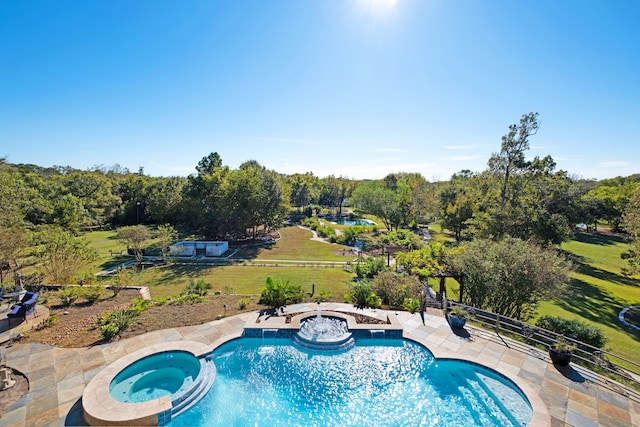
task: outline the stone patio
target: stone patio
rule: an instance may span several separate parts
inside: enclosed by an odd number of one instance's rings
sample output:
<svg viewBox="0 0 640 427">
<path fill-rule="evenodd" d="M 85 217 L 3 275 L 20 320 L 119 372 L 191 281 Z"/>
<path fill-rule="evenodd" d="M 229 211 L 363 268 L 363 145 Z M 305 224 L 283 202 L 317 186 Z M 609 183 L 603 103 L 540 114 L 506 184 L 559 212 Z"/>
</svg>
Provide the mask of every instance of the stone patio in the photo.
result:
<svg viewBox="0 0 640 427">
<path fill-rule="evenodd" d="M 436 311 L 426 313 L 423 318 L 418 314 L 394 311 L 405 337 L 422 343 L 437 357 L 450 357 L 473 361 L 495 369 L 515 381 L 528 396 L 534 408 L 534 419 L 530 426 L 640 426 L 640 400 L 637 393 L 578 366 L 560 368 L 550 364 L 547 353 L 498 336 L 494 333 L 467 325 L 464 333 L 452 331 L 443 315 Z M 8 410 L 0 420 L 1 426 L 49 426 L 82 425 L 82 409 L 80 399 L 89 381 L 111 363 L 140 349 L 162 343 L 180 341 L 195 341 L 213 347 L 230 338 L 240 336 L 247 324 L 255 325 L 259 313 L 251 312 L 207 323 L 202 325 L 156 331 L 125 340 L 89 348 L 65 349 L 38 344 L 5 344 L 8 365 L 25 374 L 29 381 L 29 392 Z M 361 313 L 381 318 L 388 314 L 382 310 L 358 310 L 348 304 L 322 303 L 322 310 Z M 316 304 L 301 304 L 287 307 L 287 312 L 294 313 L 316 310 Z M 273 319 L 274 324 L 281 321 L 280 317 Z M 270 325 L 269 321 L 264 321 L 265 327 Z"/>
</svg>

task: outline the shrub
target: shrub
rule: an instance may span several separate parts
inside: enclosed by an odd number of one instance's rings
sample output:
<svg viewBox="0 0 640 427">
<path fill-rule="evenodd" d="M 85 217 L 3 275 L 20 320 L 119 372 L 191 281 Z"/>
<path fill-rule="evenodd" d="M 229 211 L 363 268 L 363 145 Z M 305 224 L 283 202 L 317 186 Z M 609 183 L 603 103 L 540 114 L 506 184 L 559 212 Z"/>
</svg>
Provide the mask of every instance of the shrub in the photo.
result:
<svg viewBox="0 0 640 427">
<path fill-rule="evenodd" d="M 243 310 L 248 306 L 249 302 L 247 299 L 241 299 L 239 303 L 239 309 L 242 310 Z"/>
<path fill-rule="evenodd" d="M 201 279 L 197 281 L 192 279 L 187 286 L 185 290 L 185 294 L 195 294 L 202 297 L 206 295 L 208 290 L 211 289 L 211 284 L 207 283 Z"/>
<path fill-rule="evenodd" d="M 56 294 L 60 301 L 61 305 L 64 307 L 68 307 L 72 305 L 80 296 L 80 288 L 74 287 L 67 287 L 57 290 Z"/>
<path fill-rule="evenodd" d="M 328 301 L 331 297 L 331 295 L 328 291 L 324 290 L 322 290 L 313 296 L 313 301 L 317 303 Z"/>
<path fill-rule="evenodd" d="M 382 304 L 382 302 L 372 289 L 371 285 L 365 281 L 358 281 L 351 285 L 349 293 L 346 295 L 346 299 L 358 307 L 362 307 L 379 308 Z"/>
<path fill-rule="evenodd" d="M 78 277 L 78 284 L 81 286 L 92 286 L 96 283 L 96 279 L 95 275 L 88 273 Z"/>
<path fill-rule="evenodd" d="M 358 278 L 373 278 L 381 272 L 386 269 L 385 258 L 383 257 L 366 257 L 363 261 L 356 264 L 355 273 Z"/>
<path fill-rule="evenodd" d="M 149 308 L 153 301 L 141 298 L 134 298 L 130 306 L 130 310 L 136 315 Z"/>
<path fill-rule="evenodd" d="M 93 304 L 97 301 L 105 296 L 106 292 L 105 288 L 100 285 L 94 285 L 96 286 L 91 286 L 80 288 L 82 296 L 91 304 Z"/>
<path fill-rule="evenodd" d="M 100 331 L 103 338 L 108 341 L 119 335 L 128 328 L 131 321 L 135 314 L 130 310 L 114 310 L 116 311 L 102 313 L 102 314 L 96 323 L 100 327 Z"/>
<path fill-rule="evenodd" d="M 317 217 L 309 217 L 302 220 L 301 225 L 308 227 L 314 230 L 315 230 L 321 226 Z"/>
<path fill-rule="evenodd" d="M 186 294 L 184 293 L 173 299 L 169 303 L 170 305 L 174 305 L 178 306 L 186 304 L 194 304 L 199 303 L 203 301 L 203 297 L 197 294 Z"/>
<path fill-rule="evenodd" d="M 329 226 L 323 225 L 325 226 L 319 226 L 316 230 L 319 236 L 325 238 L 331 238 L 335 239 L 337 237 L 335 229 Z"/>
<path fill-rule="evenodd" d="M 41 330 L 54 324 L 58 321 L 58 317 L 54 315 L 55 316 L 50 316 L 44 319 L 36 326 L 36 330 Z"/>
<path fill-rule="evenodd" d="M 372 289 L 381 299 L 383 303 L 388 305 L 393 308 L 399 308 L 404 306 L 404 301 L 408 298 L 418 298 L 424 286 L 416 276 L 401 274 L 390 271 L 382 271 L 372 280 Z"/>
<path fill-rule="evenodd" d="M 414 313 L 418 312 L 420 309 L 420 300 L 417 298 L 405 298 L 403 304 L 403 309 L 413 314 Z"/>
<path fill-rule="evenodd" d="M 259 304 L 267 305 L 275 309 L 288 304 L 301 302 L 304 294 L 300 285 L 293 285 L 286 281 L 280 280 L 276 282 L 271 277 L 267 277 L 265 286 L 261 293 Z"/>
<path fill-rule="evenodd" d="M 170 302 L 170 298 L 166 296 L 160 296 L 158 297 L 157 297 L 153 300 L 156 305 L 161 306 L 169 303 Z"/>
<path fill-rule="evenodd" d="M 585 323 L 578 320 L 569 320 L 552 316 L 542 316 L 536 323 L 537 326 L 571 338 L 598 348 L 603 348 L 608 340 L 608 339 L 599 328 Z"/>
</svg>

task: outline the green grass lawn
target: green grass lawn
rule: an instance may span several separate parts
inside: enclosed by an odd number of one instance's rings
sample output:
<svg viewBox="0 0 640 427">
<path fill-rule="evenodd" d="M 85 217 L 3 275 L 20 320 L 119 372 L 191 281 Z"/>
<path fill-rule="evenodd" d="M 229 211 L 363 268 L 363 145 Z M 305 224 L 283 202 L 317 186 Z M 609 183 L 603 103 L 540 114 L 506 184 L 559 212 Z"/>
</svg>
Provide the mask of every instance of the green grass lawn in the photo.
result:
<svg viewBox="0 0 640 427">
<path fill-rule="evenodd" d="M 268 277 L 278 280 L 290 281 L 291 284 L 301 285 L 305 292 L 311 292 L 312 282 L 316 285 L 315 289 L 316 293 L 323 290 L 331 294 L 331 300 L 341 302 L 351 280 L 353 276 L 351 272 L 336 268 L 270 267 L 240 266 L 224 266 L 218 267 L 190 265 L 175 265 L 145 270 L 139 277 L 139 283 L 150 287 L 152 297 L 177 295 L 182 292 L 191 279 L 197 280 L 201 279 L 212 285 L 211 292 L 231 293 L 245 295 L 260 294 Z"/>
<path fill-rule="evenodd" d="M 255 246 L 242 249 L 234 258 L 246 258 L 260 260 L 294 260 L 317 261 L 335 261 L 342 262 L 351 261 L 355 258 L 351 253 L 351 248 L 342 245 L 332 244 L 311 240 L 312 232 L 308 230 L 295 226 L 290 226 L 279 229 L 282 238 L 273 245 L 267 246 Z"/>
<path fill-rule="evenodd" d="M 626 278 L 619 272 L 626 263 L 620 257 L 621 253 L 627 250 L 630 245 L 617 235 L 579 233 L 574 240 L 563 243 L 561 248 L 573 256 L 576 269 L 573 273 L 567 295 L 561 299 L 540 302 L 538 315 L 550 315 L 581 320 L 601 328 L 609 340 L 606 348 L 612 352 L 640 364 L 640 354 L 638 350 L 640 343 L 640 332 L 631 330 L 618 323 L 618 312 L 626 306 L 640 304 L 640 282 Z"/>
</svg>

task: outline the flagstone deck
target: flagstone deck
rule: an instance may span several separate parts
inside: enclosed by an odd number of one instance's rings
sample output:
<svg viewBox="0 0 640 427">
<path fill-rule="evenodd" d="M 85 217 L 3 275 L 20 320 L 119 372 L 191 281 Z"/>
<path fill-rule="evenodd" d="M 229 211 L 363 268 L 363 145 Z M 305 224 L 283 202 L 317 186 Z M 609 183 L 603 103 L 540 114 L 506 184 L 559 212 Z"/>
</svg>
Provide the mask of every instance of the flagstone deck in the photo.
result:
<svg viewBox="0 0 640 427">
<path fill-rule="evenodd" d="M 546 353 L 498 336 L 494 333 L 467 325 L 464 333 L 454 333 L 442 315 L 430 311 L 423 317 L 405 312 L 393 312 L 402 326 L 404 336 L 424 344 L 437 357 L 451 357 L 474 361 L 497 370 L 515 381 L 527 394 L 534 408 L 534 419 L 531 426 L 640 426 L 640 400 L 638 394 L 578 366 L 558 368 L 551 364 Z M 259 313 L 251 312 L 200 325 L 156 331 L 125 340 L 89 348 L 65 349 L 39 344 L 15 344 L 6 346 L 7 365 L 25 374 L 29 381 L 29 392 L 8 410 L 0 420 L 0 426 L 47 426 L 80 425 L 82 411 L 80 399 L 89 381 L 111 363 L 142 348 L 161 343 L 185 340 L 200 342 L 213 348 L 231 337 L 241 336 L 247 322 L 254 326 Z M 357 312 L 383 318 L 388 314 L 381 310 L 357 310 L 348 304 L 322 303 L 322 310 Z M 301 304 L 287 307 L 287 311 L 293 313 L 316 310 L 316 304 Z M 266 326 L 282 321 L 280 317 L 263 322 Z"/>
</svg>

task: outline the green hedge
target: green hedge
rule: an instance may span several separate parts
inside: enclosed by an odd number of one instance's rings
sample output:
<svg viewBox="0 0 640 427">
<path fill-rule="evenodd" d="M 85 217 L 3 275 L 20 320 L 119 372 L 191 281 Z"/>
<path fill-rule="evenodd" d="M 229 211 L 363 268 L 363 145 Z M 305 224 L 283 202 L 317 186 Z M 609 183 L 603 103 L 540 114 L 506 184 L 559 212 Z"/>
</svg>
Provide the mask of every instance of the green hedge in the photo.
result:
<svg viewBox="0 0 640 427">
<path fill-rule="evenodd" d="M 604 347 L 608 339 L 599 328 L 585 323 L 578 320 L 568 320 L 563 318 L 551 316 L 543 316 L 536 322 L 536 326 L 549 330 L 581 342 L 600 348 Z"/>
</svg>

